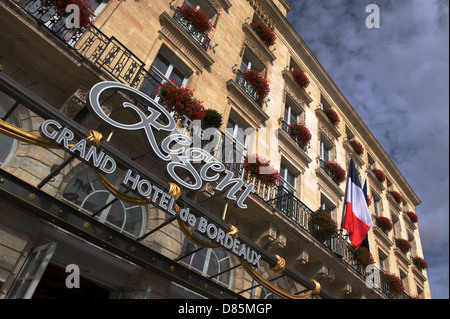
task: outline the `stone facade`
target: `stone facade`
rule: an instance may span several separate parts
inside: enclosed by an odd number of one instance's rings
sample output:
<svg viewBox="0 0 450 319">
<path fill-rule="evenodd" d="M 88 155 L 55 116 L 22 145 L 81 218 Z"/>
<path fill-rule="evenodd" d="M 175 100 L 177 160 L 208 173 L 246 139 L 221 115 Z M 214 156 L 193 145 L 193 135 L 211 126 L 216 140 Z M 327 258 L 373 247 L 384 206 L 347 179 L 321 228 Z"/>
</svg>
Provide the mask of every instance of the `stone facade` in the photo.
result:
<svg viewBox="0 0 450 319">
<path fill-rule="evenodd" d="M 223 133 L 231 119 L 244 129 L 253 128 L 256 133 L 247 147 L 248 154 L 259 154 L 269 159 L 272 166 L 278 170 L 283 166 L 295 177 L 291 199 L 300 206 L 293 217 L 281 206 L 271 205 L 266 186 L 256 184 L 257 191 L 247 199 L 248 209 L 237 209 L 209 187 L 196 192 L 184 191 L 185 195 L 199 203 L 212 214 L 237 227 L 239 231 L 269 252 L 283 257 L 289 265 L 309 278 L 319 281 L 322 287 L 338 298 L 387 298 L 380 290 L 367 287 L 365 277 L 335 254 L 334 242 L 325 245 L 309 231 L 301 216 L 324 206 L 332 212 L 332 217 L 339 225 L 342 215 L 346 182 L 337 184 L 321 166 L 322 160 L 334 161 L 347 170 L 352 155 L 362 181 L 366 173 L 372 202 L 369 208 L 370 214 L 388 217 L 395 222 L 395 230 L 384 232 L 375 223 L 368 236 L 371 251 L 377 267 L 401 277 L 408 295 L 419 295 L 423 298 L 431 298 L 426 274 L 410 260 L 413 255 L 423 256 L 418 228 L 404 212 L 413 211 L 421 202 L 392 161 L 298 35 L 286 20 L 285 15 L 290 7 L 288 1 L 256 1 L 200 0 L 195 2 L 211 19 L 213 27 L 208 36 L 210 41 L 205 51 L 173 18 L 176 9 L 183 1 L 127 1 L 109 0 L 95 19 L 94 26 L 110 39 L 114 39 L 141 61 L 141 66 L 148 71 L 158 55 L 163 55 L 184 77 L 183 85 L 191 89 L 207 108 L 215 109 L 222 115 L 223 123 L 220 129 Z M 92 85 L 103 80 L 123 81 L 117 74 L 98 63 L 82 49 L 86 36 L 70 48 L 33 18 L 23 5 L 28 1 L 1 1 L 0 6 L 1 23 L 0 60 L 5 75 L 13 79 L 71 118 L 79 117 L 86 101 L 86 93 Z M 43 227 L 42 222 L 2 201 L 0 224 L 0 280 L 4 282 L 0 296 L 4 297 L 28 254 L 35 247 Z M 69 155 L 59 150 L 44 150 L 19 142 L 12 159 L 1 168 L 35 186 L 51 171 L 53 164 L 59 164 Z M 83 117 L 80 123 L 86 128 L 99 130 L 105 137 L 112 133 L 111 145 L 159 178 L 166 179 L 164 164 L 145 154 L 147 147 L 140 134 L 112 131 L 91 117 Z M 182 255 L 187 240 L 174 221 L 143 240 L 143 244 L 172 259 Z M 236 83 L 236 76 L 244 59 L 259 67 L 270 85 L 270 93 L 259 105 Z M 88 166 L 75 159 L 41 189 L 61 200 L 67 184 Z M 298 115 L 297 120 L 306 125 L 312 134 L 307 148 L 302 148 L 283 128 L 287 106 Z M 151 297 L 163 298 L 170 296 L 170 284 L 142 270 L 132 272 L 123 287 L 140 291 L 146 287 L 138 278 L 146 282 L 164 282 L 159 290 L 153 288 Z M 267 48 L 250 26 L 254 17 L 273 24 L 276 37 L 275 45 Z M 21 106 L 14 113 L 19 127 L 38 134 L 42 120 Z M 145 210 L 143 235 L 168 220 L 168 215 L 149 205 Z M 253 286 L 252 279 L 240 268 L 231 271 L 228 288 L 234 291 L 241 291 Z M 306 90 L 295 82 L 289 71 L 294 66 L 302 69 L 311 81 Z M 334 126 L 322 110 L 323 106 L 333 107 L 341 121 Z M 122 116 L 119 106 L 120 98 L 104 103 L 113 116 Z M 395 244 L 397 238 L 408 238 L 414 247 L 405 254 Z M 364 153 L 358 156 L 347 141 L 354 138 L 364 146 Z M 299 291 L 298 285 L 287 279 L 278 285 L 287 290 Z M 374 166 L 385 172 L 387 180 L 380 183 L 371 170 Z M 244 297 L 254 298 L 264 297 L 261 288 L 242 293 Z M 387 191 L 398 191 L 404 199 L 399 205 Z M 237 263 L 235 256 L 229 256 L 230 267 Z M 268 267 L 264 266 L 261 273 L 270 274 Z M 10 32 L 4 32 L 11 25 L 16 27 Z"/>
</svg>

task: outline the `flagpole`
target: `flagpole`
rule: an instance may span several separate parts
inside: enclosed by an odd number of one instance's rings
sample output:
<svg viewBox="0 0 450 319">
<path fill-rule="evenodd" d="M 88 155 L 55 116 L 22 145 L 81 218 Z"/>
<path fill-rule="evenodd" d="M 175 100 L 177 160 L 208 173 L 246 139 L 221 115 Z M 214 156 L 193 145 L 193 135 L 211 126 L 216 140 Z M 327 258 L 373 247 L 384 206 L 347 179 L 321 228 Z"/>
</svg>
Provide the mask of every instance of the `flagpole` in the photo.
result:
<svg viewBox="0 0 450 319">
<path fill-rule="evenodd" d="M 342 225 L 345 217 L 346 208 L 347 204 L 346 201 L 347 197 L 348 181 L 349 180 L 348 175 L 347 177 L 345 189 L 344 202 L 342 214 L 341 219 L 340 228 L 338 238 L 337 250 L 336 251 L 337 255 L 341 257 L 342 258 L 344 254 L 345 243 L 347 242 L 348 236 L 348 232 L 344 237 L 343 233 L 344 229 L 342 229 Z M 351 166 L 352 156 L 350 155 L 349 167 Z M 349 174 L 349 168 L 347 171 L 347 175 Z"/>
</svg>

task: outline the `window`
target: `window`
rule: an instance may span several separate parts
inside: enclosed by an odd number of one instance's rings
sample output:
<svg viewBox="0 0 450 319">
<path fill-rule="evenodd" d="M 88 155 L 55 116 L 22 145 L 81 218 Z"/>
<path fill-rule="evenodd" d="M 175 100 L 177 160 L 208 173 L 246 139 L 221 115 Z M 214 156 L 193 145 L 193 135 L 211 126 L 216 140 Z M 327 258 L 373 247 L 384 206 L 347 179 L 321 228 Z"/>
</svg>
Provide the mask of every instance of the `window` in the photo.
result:
<svg viewBox="0 0 450 319">
<path fill-rule="evenodd" d="M 388 260 L 387 256 L 381 251 L 379 249 L 378 253 L 379 257 L 379 265 L 381 270 L 385 272 L 388 272 L 389 269 Z"/>
<path fill-rule="evenodd" d="M 181 262 L 188 266 L 189 268 L 194 269 L 206 277 L 213 277 L 210 279 L 223 284 L 230 288 L 231 285 L 232 275 L 231 271 L 225 272 L 225 270 L 229 270 L 232 266 L 230 257 L 227 252 L 219 248 L 211 249 L 213 248 L 204 248 L 200 249 L 188 240 L 186 240 L 183 245 L 181 252 Z M 215 276 L 220 273 L 221 275 Z"/>
<path fill-rule="evenodd" d="M 381 199 L 379 197 L 372 193 L 373 195 L 374 212 L 375 216 L 380 216 L 382 210 L 381 207 Z"/>
<path fill-rule="evenodd" d="M 297 109 L 289 98 L 287 98 L 285 104 L 284 120 L 287 125 L 293 124 L 298 122 L 300 118 L 300 114 Z"/>
<path fill-rule="evenodd" d="M 329 212 L 332 218 L 335 212 L 336 206 L 326 197 L 322 194 L 321 195 L 321 202 L 320 207 L 321 209 L 326 211 Z"/>
<path fill-rule="evenodd" d="M 245 79 L 242 73 L 248 69 L 252 69 L 259 72 L 264 78 L 264 73 L 265 69 L 264 65 L 248 50 L 245 50 L 244 54 L 242 58 L 239 70 L 237 73 L 236 81 L 238 85 L 242 87 L 247 94 L 259 105 L 262 106 L 262 98 L 260 98 L 257 92 Z"/>
<path fill-rule="evenodd" d="M 30 299 L 32 296 L 47 266 L 55 251 L 57 245 L 54 241 L 45 245 L 40 246 L 36 248 L 30 253 L 16 278 L 6 297 L 8 299 Z"/>
<path fill-rule="evenodd" d="M 324 136 L 322 133 L 320 136 L 320 159 L 325 163 L 331 160 L 331 153 L 333 149 L 334 146 L 329 139 Z"/>
<path fill-rule="evenodd" d="M 107 191 L 97 179 L 95 175 L 92 171 L 88 170 L 81 173 L 72 178 L 66 187 L 62 196 L 64 200 L 70 203 L 80 210 L 89 214 L 94 214 L 98 220 L 113 227 L 126 234 L 137 237 L 142 234 L 145 226 L 145 209 L 141 206 L 134 206 L 118 200 L 105 208 L 105 205 L 113 200 L 114 196 Z M 122 191 L 126 190 L 120 185 L 121 179 L 116 175 L 110 174 L 106 176 L 107 180 Z"/>
<path fill-rule="evenodd" d="M 227 124 L 225 135 L 225 143 L 223 151 L 223 161 L 226 166 L 231 166 L 227 169 L 234 170 L 236 163 L 242 163 L 245 156 L 246 157 L 250 134 L 254 132 L 252 128 L 248 128 L 244 129 L 242 125 L 232 118 L 230 117 Z"/>
<path fill-rule="evenodd" d="M 393 230 L 394 238 L 399 238 L 400 234 L 400 223 L 397 217 L 393 214 L 391 214 L 392 216 Z"/>
<path fill-rule="evenodd" d="M 292 193 L 295 194 L 296 186 L 296 177 L 294 173 L 288 169 L 288 168 L 285 164 L 281 163 L 280 168 L 280 186 L 282 186 Z"/>
<path fill-rule="evenodd" d="M 154 98 L 157 102 L 160 98 L 155 96 L 155 91 L 159 86 L 161 82 L 169 80 L 174 81 L 177 86 L 184 87 L 186 84 L 189 76 L 192 72 L 171 52 L 166 47 L 162 47 L 160 51 L 155 58 L 149 70 L 149 74 L 145 76 L 144 80 L 140 88 L 140 91 Z"/>
<path fill-rule="evenodd" d="M 3 134 L 0 134 L 0 167 L 4 167 L 10 161 L 14 154 L 18 144 L 17 140 L 7 136 Z M 7 100 L 3 98 L 3 93 L 1 93 L 0 98 L 0 118 L 10 124 L 15 124 L 13 119 L 9 116 L 4 119 L 4 118 L 11 106 L 6 105 L 10 103 L 2 102 Z"/>
</svg>

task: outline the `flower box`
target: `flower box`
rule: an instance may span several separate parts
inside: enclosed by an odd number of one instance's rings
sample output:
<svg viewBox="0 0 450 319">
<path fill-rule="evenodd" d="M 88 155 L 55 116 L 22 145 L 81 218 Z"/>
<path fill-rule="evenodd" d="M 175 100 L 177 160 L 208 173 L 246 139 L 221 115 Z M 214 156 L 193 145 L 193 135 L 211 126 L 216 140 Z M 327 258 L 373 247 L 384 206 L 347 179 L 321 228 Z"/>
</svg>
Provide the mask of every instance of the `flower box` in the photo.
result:
<svg viewBox="0 0 450 319">
<path fill-rule="evenodd" d="M 310 82 L 308 78 L 304 72 L 302 70 L 293 68 L 295 69 L 292 69 L 291 73 L 296 82 L 304 88 L 306 89 L 308 86 Z"/>
<path fill-rule="evenodd" d="M 396 240 L 396 244 L 398 248 L 400 248 L 401 251 L 406 254 L 411 248 L 412 247 L 410 242 L 409 241 L 409 240 L 401 238 L 397 238 Z"/>
<path fill-rule="evenodd" d="M 272 186 L 278 184 L 280 179 L 280 175 L 279 172 L 270 166 L 270 162 L 261 157 L 257 155 L 247 155 L 244 160 L 244 168 L 245 172 L 244 178 L 255 178 L 259 181 L 269 186 Z"/>
<path fill-rule="evenodd" d="M 258 22 L 252 22 L 251 25 L 250 25 L 255 32 L 264 43 L 269 47 L 275 44 L 276 37 L 273 29 L 265 24 L 264 22 L 260 21 Z"/>
<path fill-rule="evenodd" d="M 381 273 L 381 279 L 385 282 L 387 286 L 388 292 L 394 295 L 399 296 L 403 294 L 405 289 L 401 280 L 399 277 L 393 274 L 385 273 Z"/>
<path fill-rule="evenodd" d="M 413 223 L 417 223 L 418 221 L 418 217 L 414 212 L 410 211 L 405 211 L 405 215 L 406 213 L 410 219 Z"/>
<path fill-rule="evenodd" d="M 312 136 L 309 130 L 306 126 L 305 124 L 299 123 L 294 123 L 289 125 L 288 130 L 291 136 L 298 142 L 304 146 L 306 146 L 309 142 L 311 140 L 311 136 Z"/>
<path fill-rule="evenodd" d="M 379 181 L 380 183 L 384 183 L 385 179 L 386 181 L 386 176 L 382 170 L 376 168 L 372 168 L 372 171 L 376 177 Z"/>
<path fill-rule="evenodd" d="M 326 169 L 328 170 L 331 175 L 332 179 L 338 184 L 339 184 L 345 180 L 346 171 L 337 163 L 335 162 L 327 161 L 325 165 Z"/>
<path fill-rule="evenodd" d="M 333 108 L 329 107 L 323 107 L 323 111 L 327 117 L 331 122 L 332 124 L 336 126 L 340 122 L 340 118 L 337 113 Z"/>
<path fill-rule="evenodd" d="M 73 11 L 65 12 L 68 5 L 74 4 L 78 6 L 80 15 L 79 19 L 80 27 L 84 29 L 89 29 L 92 20 L 94 16 L 94 12 L 92 8 L 89 0 L 42 0 L 41 2 L 44 7 L 54 7 L 56 10 L 56 14 L 60 17 L 64 18 L 69 16 Z"/>
<path fill-rule="evenodd" d="M 193 97 L 193 92 L 187 88 L 182 88 L 177 86 L 174 82 L 170 81 L 164 81 L 156 91 L 157 95 L 161 98 L 160 103 L 166 107 L 170 111 L 175 111 L 176 117 L 180 118 L 184 115 L 185 116 L 192 120 L 199 120 L 203 121 L 205 114 L 205 110 L 202 102 L 198 100 Z"/>
<path fill-rule="evenodd" d="M 317 232 L 321 238 L 322 237 L 329 238 L 330 237 L 337 232 L 337 223 L 332 219 L 331 215 L 327 211 L 320 209 L 318 209 L 318 210 L 312 213 L 312 218 L 313 222 L 320 228 L 317 231 Z"/>
<path fill-rule="evenodd" d="M 388 190 L 388 193 L 391 194 L 395 201 L 399 204 L 401 204 L 403 201 L 403 199 L 401 195 L 396 191 L 392 190 Z"/>
<path fill-rule="evenodd" d="M 371 264 L 374 264 L 375 262 L 372 255 L 368 249 L 366 247 L 360 246 L 357 249 L 352 246 L 348 246 L 348 250 L 352 255 L 354 260 L 356 261 L 357 265 L 364 267 L 364 268 Z"/>
<path fill-rule="evenodd" d="M 247 69 L 242 72 L 242 74 L 246 82 L 250 84 L 257 93 L 261 99 L 263 99 L 267 96 L 270 91 L 270 89 L 267 81 L 258 71 L 251 69 Z"/>
<path fill-rule="evenodd" d="M 428 268 L 428 264 L 427 263 L 422 257 L 416 256 L 414 258 L 413 256 L 413 261 L 415 265 L 421 269 L 426 269 Z"/>
<path fill-rule="evenodd" d="M 385 231 L 389 231 L 393 229 L 393 225 L 390 219 L 386 217 L 378 216 L 377 215 L 376 219 L 378 226 L 384 230 Z"/>
<path fill-rule="evenodd" d="M 360 142 L 354 139 L 353 139 L 349 141 L 349 143 L 357 154 L 360 155 L 362 155 L 364 152 L 364 148 Z"/>
<path fill-rule="evenodd" d="M 209 33 L 211 31 L 212 27 L 210 20 L 203 11 L 197 10 L 194 6 L 190 5 L 182 5 L 179 11 L 184 20 L 186 20 L 194 29 L 200 33 L 205 34 Z"/>
</svg>

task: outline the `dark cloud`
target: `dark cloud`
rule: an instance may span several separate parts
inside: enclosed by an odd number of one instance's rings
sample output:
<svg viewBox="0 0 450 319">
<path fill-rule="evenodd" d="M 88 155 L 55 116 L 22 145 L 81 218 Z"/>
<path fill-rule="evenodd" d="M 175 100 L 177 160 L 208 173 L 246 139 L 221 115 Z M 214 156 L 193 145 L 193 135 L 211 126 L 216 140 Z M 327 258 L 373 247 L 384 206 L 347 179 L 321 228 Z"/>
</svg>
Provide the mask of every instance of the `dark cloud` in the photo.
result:
<svg viewBox="0 0 450 319">
<path fill-rule="evenodd" d="M 425 258 L 430 258 L 428 273 L 433 298 L 448 298 L 448 271 L 449 159 L 449 39 L 449 4 L 447 0 L 404 0 L 400 1 L 382 0 L 291 0 L 292 11 L 288 14 L 288 19 L 324 68 L 378 140 L 422 201 L 416 210 L 419 217 L 419 226 Z M 367 16 L 366 9 L 367 4 L 377 4 L 380 9 L 380 29 L 367 29 L 365 22 Z"/>
</svg>

